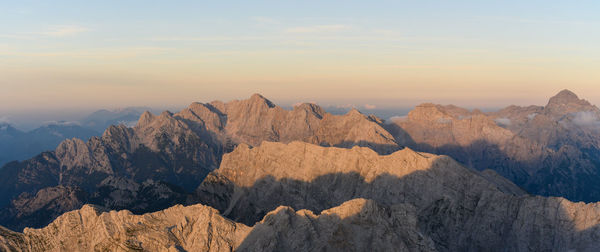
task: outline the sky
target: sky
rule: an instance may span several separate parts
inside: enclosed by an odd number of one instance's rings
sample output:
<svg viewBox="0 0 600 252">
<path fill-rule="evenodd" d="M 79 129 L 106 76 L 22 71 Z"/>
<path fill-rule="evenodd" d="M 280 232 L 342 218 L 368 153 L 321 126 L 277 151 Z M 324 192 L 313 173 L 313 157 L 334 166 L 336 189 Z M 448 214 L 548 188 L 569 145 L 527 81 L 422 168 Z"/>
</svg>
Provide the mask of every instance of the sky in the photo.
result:
<svg viewBox="0 0 600 252">
<path fill-rule="evenodd" d="M 259 92 L 281 106 L 301 102 L 315 102 L 325 106 L 356 106 L 364 109 L 405 107 L 427 102 L 484 108 L 502 107 L 508 105 L 544 105 L 549 97 L 566 87 L 596 105 L 600 102 L 600 1 L 271 1 L 18 1 L 0 0 L 0 114 L 49 110 L 69 111 L 132 106 L 177 107 L 200 101 L 243 99 Z"/>
</svg>

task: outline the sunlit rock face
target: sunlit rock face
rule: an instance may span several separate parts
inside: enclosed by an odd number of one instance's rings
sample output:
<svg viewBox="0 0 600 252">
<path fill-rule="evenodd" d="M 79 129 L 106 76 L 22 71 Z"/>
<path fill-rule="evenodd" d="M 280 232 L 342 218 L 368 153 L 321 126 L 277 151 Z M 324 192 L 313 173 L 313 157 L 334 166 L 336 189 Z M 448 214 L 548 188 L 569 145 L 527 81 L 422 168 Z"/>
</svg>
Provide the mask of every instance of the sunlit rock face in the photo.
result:
<svg viewBox="0 0 600 252">
<path fill-rule="evenodd" d="M 4 229 L 0 229 L 0 247 L 7 251 L 182 251 L 230 251 L 241 243 L 250 230 L 246 225 L 235 223 L 220 216 L 217 211 L 209 207 L 198 205 L 184 207 L 180 205 L 172 207 L 162 211 L 143 215 L 134 215 L 125 210 L 105 212 L 106 210 L 90 205 L 86 205 L 81 209 L 63 214 L 49 225 L 41 229 L 26 229 L 21 233 L 17 233 Z"/>
<path fill-rule="evenodd" d="M 265 142 L 259 147 L 238 146 L 235 151 L 224 156 L 221 167 L 211 173 L 198 189 L 199 200 L 218 209 L 222 214 L 233 220 L 252 225 L 258 222 L 263 223 L 266 214 L 282 205 L 319 212 L 357 198 L 369 199 L 381 205 L 390 206 L 401 204 L 415 210 L 418 232 L 432 240 L 437 251 L 539 251 L 547 250 L 566 251 L 572 249 L 592 251 L 600 245 L 598 224 L 600 220 L 600 206 L 596 204 L 573 203 L 561 198 L 546 198 L 538 196 L 531 196 L 513 191 L 517 187 L 505 179 L 501 182 L 464 167 L 449 157 L 416 152 L 406 149 L 387 155 L 380 155 L 367 148 L 355 147 L 351 149 L 327 148 L 299 142 L 287 144 Z"/>
<path fill-rule="evenodd" d="M 205 251 L 280 251 L 316 250 L 339 251 L 358 250 L 445 251 L 597 251 L 600 247 L 600 205 L 575 203 L 562 198 L 531 196 L 519 187 L 541 195 L 562 195 L 575 199 L 592 199 L 597 196 L 598 160 L 598 108 L 564 90 L 543 107 L 511 107 L 492 113 L 432 104 L 421 104 L 404 119 L 386 124 L 380 119 L 353 110 L 344 115 L 330 115 L 314 104 L 303 104 L 286 111 L 258 94 L 246 100 L 227 102 L 195 103 L 177 113 L 142 114 L 136 127 L 110 126 L 102 135 L 86 142 L 78 139 L 65 140 L 55 151 L 43 153 L 25 162 L 13 163 L 0 170 L 0 187 L 6 207 L 0 212 L 0 222 L 17 232 L 25 227 L 46 227 L 41 229 L 25 228 L 22 233 L 0 229 L 0 246 L 6 250 L 39 251 L 92 250 Z"/>
<path fill-rule="evenodd" d="M 315 104 L 302 104 L 289 111 L 275 105 L 261 95 L 256 94 L 246 100 L 238 100 L 225 103 L 218 101 L 205 104 L 195 103 L 177 113 L 164 112 L 157 116 L 149 112 L 143 113 L 134 128 L 123 125 L 111 126 L 99 137 L 93 137 L 87 142 L 77 138 L 66 140 L 59 144 L 55 151 L 44 153 L 26 161 L 11 163 L 0 170 L 0 205 L 5 207 L 0 213 L 0 220 L 16 220 L 0 223 L 16 229 L 24 227 L 13 223 L 26 223 L 38 227 L 47 223 L 61 213 L 74 209 L 84 203 L 93 203 L 112 209 L 127 209 L 139 213 L 163 209 L 177 203 L 186 203 L 188 195 L 195 190 L 209 172 L 217 168 L 223 154 L 229 152 L 238 144 L 258 145 L 263 141 L 273 141 L 288 142 L 298 140 L 325 146 L 351 147 L 356 145 L 369 147 L 380 153 L 391 153 L 399 148 L 392 135 L 383 128 L 381 120 L 373 116 L 366 116 L 355 110 L 345 115 L 331 115 Z M 80 203 L 54 209 L 53 205 L 38 205 L 37 209 L 29 209 L 47 217 L 27 221 L 28 215 L 20 214 L 19 202 L 12 202 L 23 193 L 21 200 L 34 198 L 38 191 L 57 186 L 79 188 L 90 197 L 80 197 Z M 35 200 L 49 202 L 52 198 L 42 199 L 42 194 Z M 129 189 L 138 186 L 138 191 Z M 62 197 L 69 197 L 66 192 Z"/>
<path fill-rule="evenodd" d="M 185 207 L 178 205 L 159 212 L 142 215 L 134 215 L 127 211 L 106 211 L 87 204 L 79 210 L 66 213 L 42 229 L 25 229 L 23 233 L 16 233 L 0 227 L 0 248 L 7 251 L 195 251 L 367 251 L 374 249 L 381 251 L 436 251 L 433 242 L 418 232 L 416 224 L 416 214 L 413 208 L 407 205 L 381 206 L 370 200 L 362 199 L 353 199 L 341 205 L 316 214 L 308 210 L 295 211 L 291 208 L 282 206 L 267 214 L 261 222 L 252 227 L 223 218 L 215 209 L 199 204 Z"/>
<path fill-rule="evenodd" d="M 591 202 L 600 201 L 600 184 L 596 183 L 600 178 L 600 110 L 596 107 L 567 90 L 563 90 L 555 96 L 551 98 L 546 106 L 532 106 L 526 107 L 510 106 L 497 112 L 483 113 L 477 110 L 470 111 L 453 106 L 426 104 L 419 105 L 403 119 L 394 121 L 386 126 L 387 130 L 393 134 L 400 145 L 410 147 L 416 150 L 448 155 L 467 166 L 479 170 L 491 169 L 514 182 L 529 192 L 534 194 L 565 197 L 571 200 Z"/>
<path fill-rule="evenodd" d="M 0 227 L 0 248 L 13 251 L 128 251 L 133 250 L 156 251 L 359 251 L 504 251 L 595 251 L 600 248 L 600 205 L 571 202 L 562 198 L 549 198 L 524 194 L 509 182 L 488 171 L 484 174 L 464 167 L 449 157 L 417 152 L 407 149 L 383 156 L 366 147 L 356 147 L 349 149 L 319 146 L 303 142 L 279 143 L 266 142 L 254 148 L 243 143 L 224 157 L 220 168 L 212 172 L 198 188 L 195 198 L 203 203 L 185 207 L 179 205 L 157 212 L 137 216 L 128 211 L 110 211 L 86 204 L 82 209 L 63 214 L 46 227 L 39 229 L 26 228 L 21 234 Z M 137 186 L 129 186 L 116 178 L 104 183 L 130 191 L 137 191 Z"/>
</svg>

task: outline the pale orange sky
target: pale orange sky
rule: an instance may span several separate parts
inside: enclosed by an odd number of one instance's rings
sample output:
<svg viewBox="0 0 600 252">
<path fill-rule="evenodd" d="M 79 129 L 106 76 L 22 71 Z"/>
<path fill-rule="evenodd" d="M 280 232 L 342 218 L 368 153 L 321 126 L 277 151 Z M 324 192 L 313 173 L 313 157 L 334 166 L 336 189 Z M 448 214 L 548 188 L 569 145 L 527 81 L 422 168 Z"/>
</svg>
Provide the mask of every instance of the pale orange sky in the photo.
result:
<svg viewBox="0 0 600 252">
<path fill-rule="evenodd" d="M 550 1 L 537 3 L 505 2 L 501 4 L 473 1 L 439 2 L 435 5 L 404 2 L 377 2 L 368 4 L 355 2 L 310 2 L 293 8 L 287 3 L 261 2 L 228 6 L 216 3 L 189 3 L 178 6 L 158 4 L 128 3 L 133 8 L 117 9 L 114 4 L 88 4 L 58 0 L 54 5 L 9 3 L 0 3 L 0 22 L 12 25 L 0 27 L 0 111 L 50 109 L 87 109 L 141 106 L 175 107 L 199 101 L 242 99 L 259 92 L 282 106 L 304 101 L 315 101 L 323 105 L 353 104 L 357 106 L 369 104 L 379 107 L 405 107 L 427 102 L 486 108 L 510 105 L 544 105 L 549 97 L 563 89 L 569 89 L 595 104 L 600 103 L 600 22 L 597 2 L 573 3 Z"/>
</svg>

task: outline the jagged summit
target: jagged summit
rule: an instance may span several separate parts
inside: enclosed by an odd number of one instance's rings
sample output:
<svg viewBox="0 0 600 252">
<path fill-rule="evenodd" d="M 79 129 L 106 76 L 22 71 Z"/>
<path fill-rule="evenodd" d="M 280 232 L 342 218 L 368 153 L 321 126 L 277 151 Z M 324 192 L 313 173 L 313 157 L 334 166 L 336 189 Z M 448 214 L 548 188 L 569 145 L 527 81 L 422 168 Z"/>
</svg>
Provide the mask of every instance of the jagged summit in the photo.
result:
<svg viewBox="0 0 600 252">
<path fill-rule="evenodd" d="M 549 99 L 549 101 L 545 109 L 549 110 L 554 113 L 559 113 L 563 114 L 570 113 L 583 110 L 588 110 L 592 106 L 587 100 L 581 99 L 574 93 L 566 89 L 561 91 L 557 94 Z"/>
<path fill-rule="evenodd" d="M 276 105 L 262 95 L 257 93 L 256 93 L 252 95 L 249 100 L 252 104 L 265 104 L 270 108 L 272 108 L 276 106 Z"/>
<path fill-rule="evenodd" d="M 583 99 L 579 99 L 577 95 L 567 89 L 563 90 L 553 97 L 549 99 L 549 101 L 546 107 L 544 107 L 544 114 L 554 118 L 561 117 L 568 114 L 580 112 L 585 111 L 591 111 L 596 110 L 596 112 L 600 112 L 597 107 L 593 106 L 587 101 Z"/>
<path fill-rule="evenodd" d="M 176 113 L 166 111 L 159 114 L 144 112 L 139 118 L 137 125 L 131 128 L 122 125 L 108 127 L 101 137 L 95 137 L 86 142 L 77 139 L 65 141 L 52 152 L 19 163 L 15 162 L 11 167 L 0 170 L 0 205 L 14 210 L 4 219 L 18 219 L 19 209 L 11 205 L 11 200 L 23 192 L 36 192 L 44 188 L 60 185 L 81 187 L 91 194 L 100 193 L 101 205 L 113 207 L 115 201 L 121 207 L 140 205 L 140 209 L 151 209 L 142 205 L 147 203 L 156 207 L 168 205 L 174 202 L 183 202 L 178 190 L 190 192 L 197 188 L 208 173 L 218 167 L 223 154 L 232 151 L 235 146 L 244 143 L 255 147 L 264 141 L 290 142 L 303 141 L 319 145 L 349 148 L 356 145 L 369 147 L 380 153 L 391 153 L 399 148 L 394 139 L 382 126 L 380 122 L 353 111 L 348 115 L 333 115 L 314 104 L 305 104 L 290 111 L 277 106 L 261 95 L 256 94 L 247 99 L 226 102 L 194 103 Z M 145 194 L 141 196 L 134 191 L 103 185 L 102 181 L 110 176 L 127 178 L 141 186 L 147 179 L 178 186 L 177 190 L 166 189 L 164 201 L 153 202 L 155 196 Z M 45 224 L 64 211 L 63 207 L 54 211 L 55 206 L 41 204 L 31 212 L 45 213 L 44 218 L 36 218 L 36 226 Z M 20 218 L 14 223 L 25 223 Z M 111 193 L 101 193 L 101 189 Z M 0 224 L 5 223 L 1 217 Z M 163 187 L 157 184 L 156 188 Z"/>
<path fill-rule="evenodd" d="M 346 115 L 351 116 L 364 116 L 358 109 L 354 108 L 351 109 L 351 110 L 346 113 Z"/>
<path fill-rule="evenodd" d="M 213 208 L 199 204 L 187 206 L 176 205 L 164 210 L 143 215 L 134 215 L 128 211 L 110 211 L 91 205 L 85 205 L 79 210 L 66 213 L 44 228 L 40 229 L 27 228 L 21 233 L 13 232 L 0 226 L 0 251 L 205 251 L 396 251 L 436 251 L 433 241 L 419 232 L 415 219 L 416 214 L 409 205 L 386 206 L 368 199 L 359 198 L 347 201 L 340 205 L 316 214 L 309 210 L 302 209 L 297 211 L 290 207 L 282 206 L 268 213 L 262 221 L 251 227 L 224 218 Z"/>
<path fill-rule="evenodd" d="M 137 126 L 141 126 L 146 125 L 152 121 L 155 117 L 155 115 L 149 111 L 147 109 L 140 117 L 138 121 Z"/>
<path fill-rule="evenodd" d="M 548 105 L 557 104 L 562 104 L 575 103 L 580 101 L 579 97 L 574 93 L 570 90 L 564 89 L 549 99 Z"/>
<path fill-rule="evenodd" d="M 225 155 L 220 168 L 212 172 L 197 190 L 207 204 L 219 209 L 222 214 L 235 221 L 258 227 L 264 225 L 275 226 L 286 224 L 287 228 L 275 228 L 282 235 L 305 225 L 312 225 L 315 221 L 302 224 L 286 206 L 296 209 L 308 209 L 295 213 L 315 219 L 313 213 L 349 221 L 356 216 L 386 216 L 396 218 L 398 213 L 403 213 L 402 219 L 414 223 L 407 226 L 416 226 L 420 234 L 432 240 L 437 251 L 537 251 L 554 248 L 558 251 L 578 250 L 591 251 L 598 246 L 596 235 L 600 230 L 595 228 L 599 222 L 596 216 L 600 216 L 597 204 L 573 203 L 563 199 L 532 196 L 506 189 L 517 186 L 492 173 L 483 176 L 478 172 L 465 168 L 449 157 L 417 152 L 407 149 L 388 155 L 379 155 L 365 148 L 355 147 L 351 149 L 329 148 L 299 142 L 286 143 L 265 143 L 253 148 L 243 147 Z M 377 207 L 378 204 L 388 206 L 401 211 L 391 213 Z M 536 230 L 544 230 L 545 236 L 537 236 Z M 295 239 L 302 239 L 303 235 L 294 235 Z M 345 226 L 339 231 L 352 230 Z M 389 218 L 389 223 L 396 223 Z"/>
</svg>

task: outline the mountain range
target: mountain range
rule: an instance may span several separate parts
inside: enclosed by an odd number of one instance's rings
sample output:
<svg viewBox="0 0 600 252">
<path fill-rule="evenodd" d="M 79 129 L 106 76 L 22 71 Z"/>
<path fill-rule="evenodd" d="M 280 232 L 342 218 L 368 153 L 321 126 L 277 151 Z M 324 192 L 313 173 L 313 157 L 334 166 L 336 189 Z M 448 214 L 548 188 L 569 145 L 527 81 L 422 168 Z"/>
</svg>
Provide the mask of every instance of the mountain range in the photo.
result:
<svg viewBox="0 0 600 252">
<path fill-rule="evenodd" d="M 550 99 L 546 106 L 530 106 L 526 107 L 510 106 L 496 112 L 486 113 L 476 110 L 471 111 L 450 105 L 446 106 L 431 104 L 423 104 L 418 106 L 405 117 L 388 124 L 387 128 L 395 137 L 398 144 L 421 151 L 448 155 L 469 167 L 477 170 L 492 169 L 532 194 L 564 197 L 570 200 L 589 202 L 600 201 L 600 185 L 595 182 L 600 180 L 600 109 L 567 90 L 563 90 Z"/>
<path fill-rule="evenodd" d="M 365 115 L 354 108 L 343 115 L 329 114 L 316 104 L 304 103 L 286 111 L 257 93 L 248 99 L 227 102 L 195 103 L 176 113 L 166 111 L 158 115 L 145 111 L 133 127 L 123 125 L 109 126 L 102 135 L 85 141 L 75 138 L 62 141 L 57 148 L 21 162 L 10 162 L 0 170 L 0 224 L 8 228 L 0 230 L 0 245 L 9 250 L 36 251 L 43 249 L 63 251 L 87 244 L 82 250 L 237 250 L 365 250 L 369 248 L 408 251 L 594 251 L 600 248 L 600 207 L 595 203 L 575 203 L 570 201 L 596 202 L 600 196 L 600 190 L 595 182 L 600 177 L 600 109 L 565 89 L 551 98 L 546 106 L 510 107 L 489 114 L 450 105 L 420 104 L 405 117 L 387 122 L 373 115 Z"/>
<path fill-rule="evenodd" d="M 11 228 L 20 229 L 31 224 L 44 225 L 56 217 L 56 213 L 70 209 L 61 207 L 59 212 L 53 206 L 80 206 L 84 203 L 93 203 L 113 209 L 129 209 L 137 213 L 163 209 L 177 202 L 184 203 L 188 193 L 193 192 L 209 172 L 217 168 L 223 154 L 230 151 L 239 143 L 257 145 L 264 141 L 277 141 L 286 142 L 300 140 L 325 146 L 349 147 L 355 145 L 368 146 L 382 153 L 390 153 L 398 148 L 393 137 L 382 126 L 382 121 L 377 118 L 363 115 L 355 109 L 344 115 L 332 115 L 313 104 L 303 104 L 290 111 L 282 109 L 260 95 L 253 95 L 250 99 L 225 103 L 217 101 L 208 104 L 194 103 L 176 114 L 166 111 L 158 115 L 147 112 L 142 114 L 136 126 L 131 128 L 124 125 L 110 126 L 101 137 L 92 137 L 88 142 L 78 139 L 70 139 L 63 142 L 53 152 L 46 152 L 26 161 L 9 163 L 0 170 L 1 194 L 0 202 L 5 208 L 0 213 L 0 223 Z M 58 186 L 50 191 L 59 192 L 82 191 L 81 197 L 69 197 L 73 202 L 66 204 L 52 204 L 64 196 L 47 197 L 43 190 Z M 46 202 L 34 206 L 23 202 Z"/>
<path fill-rule="evenodd" d="M 0 228 L 0 244 L 5 250 L 20 251 L 127 251 L 138 250 L 161 251 L 368 251 L 595 251 L 600 248 L 599 239 L 600 207 L 596 204 L 573 203 L 561 198 L 550 198 L 506 191 L 474 171 L 461 165 L 449 157 L 416 152 L 407 148 L 388 155 L 380 155 L 368 148 L 358 147 L 347 149 L 320 146 L 302 142 L 280 143 L 265 142 L 254 148 L 241 144 L 224 157 L 220 168 L 212 172 L 198 189 L 198 194 L 205 202 L 184 207 L 179 205 L 154 213 L 134 215 L 129 211 L 113 211 L 89 205 L 62 215 L 46 227 L 39 229 L 26 228 L 22 234 Z"/>
</svg>

